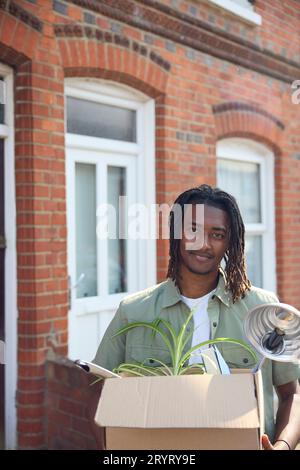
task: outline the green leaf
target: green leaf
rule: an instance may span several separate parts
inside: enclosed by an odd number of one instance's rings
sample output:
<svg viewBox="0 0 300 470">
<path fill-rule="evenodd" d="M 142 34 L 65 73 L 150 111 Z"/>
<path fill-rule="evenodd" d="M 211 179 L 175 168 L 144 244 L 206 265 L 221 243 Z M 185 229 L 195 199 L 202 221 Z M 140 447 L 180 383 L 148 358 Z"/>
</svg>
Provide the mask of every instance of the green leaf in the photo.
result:
<svg viewBox="0 0 300 470">
<path fill-rule="evenodd" d="M 158 369 L 159 368 L 153 368 L 145 366 L 141 364 L 121 363 L 118 367 L 114 369 L 114 372 L 119 373 L 123 372 L 128 373 L 135 373 L 135 374 L 140 376 L 144 376 L 146 374 L 142 374 L 142 371 L 147 372 L 148 374 L 156 376 L 157 375 L 162 375 Z"/>
<path fill-rule="evenodd" d="M 163 362 L 155 358 L 149 357 L 150 358 L 146 358 L 142 363 L 143 365 L 146 360 L 152 360 L 159 363 L 160 364 L 169 372 L 168 374 L 163 371 L 161 372 L 164 372 L 164 375 L 173 375 L 173 373 L 169 366 L 168 366 Z"/>
<path fill-rule="evenodd" d="M 257 356 L 255 353 L 250 346 L 249 346 L 244 342 L 242 341 L 229 338 L 216 338 L 212 340 L 208 340 L 198 344 L 189 349 L 183 356 L 180 361 L 181 365 L 182 365 L 188 360 L 192 353 L 198 349 L 203 347 L 203 346 L 226 342 L 227 343 L 236 344 L 241 346 L 248 351 L 255 361 L 256 363 L 258 360 Z"/>
<path fill-rule="evenodd" d="M 182 326 L 179 332 L 176 343 L 175 357 L 174 366 L 174 374 L 178 374 L 180 370 L 181 358 L 181 357 L 183 353 L 184 347 L 189 338 L 185 339 L 186 331 L 186 329 L 193 316 L 194 313 L 197 307 L 193 308 L 195 309 L 191 309 L 189 314 Z M 194 333 L 192 333 L 188 335 L 189 337 Z"/>
<path fill-rule="evenodd" d="M 191 369 L 198 368 L 199 368 L 199 373 L 204 374 L 205 372 L 204 364 L 200 364 L 200 363 L 198 364 L 192 364 L 188 366 L 184 367 L 182 367 L 178 375 L 184 375 L 187 371 L 188 373 Z"/>
<path fill-rule="evenodd" d="M 112 337 L 113 338 L 119 335 L 129 331 L 134 328 L 141 327 L 143 327 L 151 329 L 156 332 L 160 334 L 170 353 L 172 360 L 173 365 L 174 363 L 174 351 L 171 344 L 169 339 L 166 333 L 154 324 L 153 323 L 141 322 L 134 322 L 127 325 L 116 332 Z"/>
<path fill-rule="evenodd" d="M 95 384 L 104 380 L 104 378 L 102 377 L 98 377 L 98 378 L 94 380 L 94 381 L 89 384 L 90 386 Z"/>
<path fill-rule="evenodd" d="M 156 319 L 155 322 L 157 327 L 159 327 L 160 322 L 161 323 L 166 327 L 170 334 L 172 338 L 173 344 L 173 348 L 175 348 L 177 340 L 177 337 L 176 332 L 172 325 L 167 321 L 164 319 Z"/>
<path fill-rule="evenodd" d="M 170 323 L 164 319 L 157 318 L 152 322 L 135 322 L 127 325 L 116 332 L 113 336 L 113 338 L 119 335 L 127 332 L 134 328 L 141 327 L 152 329 L 152 336 L 159 334 L 170 352 L 172 367 L 167 366 L 165 363 L 155 358 L 146 358 L 141 364 L 130 364 L 122 363 L 119 367 L 114 369 L 115 372 L 129 372 L 138 376 L 149 375 L 181 375 L 187 372 L 191 369 L 197 367 L 203 371 L 203 365 L 200 361 L 199 364 L 193 364 L 185 366 L 185 364 L 194 352 L 205 346 L 221 343 L 229 343 L 241 346 L 248 351 L 255 361 L 258 361 L 256 354 L 249 345 L 242 341 L 229 338 L 216 338 L 212 340 L 208 340 L 191 347 L 187 352 L 183 352 L 186 345 L 193 335 L 193 331 L 187 334 L 187 327 L 192 318 L 197 306 L 190 311 L 186 319 L 182 325 L 178 334 Z M 152 359 L 163 366 L 158 368 L 147 366 L 143 363 L 148 359 Z M 166 328 L 167 332 L 160 327 L 161 324 Z M 170 342 L 168 334 L 172 337 Z M 201 354 L 198 353 L 202 360 Z"/>
</svg>

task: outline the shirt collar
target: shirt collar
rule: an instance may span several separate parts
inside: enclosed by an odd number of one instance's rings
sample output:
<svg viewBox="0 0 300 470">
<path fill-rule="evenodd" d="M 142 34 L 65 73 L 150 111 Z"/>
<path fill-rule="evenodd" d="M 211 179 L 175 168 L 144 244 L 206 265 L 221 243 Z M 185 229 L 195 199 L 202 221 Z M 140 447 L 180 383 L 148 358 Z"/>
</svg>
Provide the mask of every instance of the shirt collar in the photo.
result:
<svg viewBox="0 0 300 470">
<path fill-rule="evenodd" d="M 165 283 L 165 289 L 164 289 L 162 305 L 164 307 L 169 307 L 174 305 L 181 301 L 181 294 L 179 290 L 174 281 L 169 278 Z M 221 301 L 228 307 L 232 304 L 232 299 L 230 293 L 226 288 L 226 284 L 224 272 L 220 270 L 219 274 L 219 278 L 216 290 L 213 295 L 213 297 L 217 297 Z"/>
</svg>

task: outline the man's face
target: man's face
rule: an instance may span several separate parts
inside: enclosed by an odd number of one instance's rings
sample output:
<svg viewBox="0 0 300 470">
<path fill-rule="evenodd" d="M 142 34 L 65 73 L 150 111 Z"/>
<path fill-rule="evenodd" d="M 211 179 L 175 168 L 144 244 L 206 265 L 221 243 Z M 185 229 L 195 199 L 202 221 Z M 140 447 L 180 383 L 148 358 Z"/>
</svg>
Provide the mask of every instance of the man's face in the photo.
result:
<svg viewBox="0 0 300 470">
<path fill-rule="evenodd" d="M 193 204 L 191 210 L 192 216 L 188 218 L 191 222 L 185 222 L 182 235 L 180 242 L 180 251 L 181 265 L 191 272 L 195 274 L 205 275 L 213 272 L 217 273 L 222 259 L 228 247 L 230 222 L 228 214 L 223 210 L 208 205 L 204 205 L 204 227 L 202 227 L 204 239 L 203 244 L 195 249 L 190 249 L 193 241 L 197 239 L 196 231 L 200 228 L 196 221 L 196 204 Z M 194 238 L 191 238 L 192 230 L 195 231 Z"/>
</svg>

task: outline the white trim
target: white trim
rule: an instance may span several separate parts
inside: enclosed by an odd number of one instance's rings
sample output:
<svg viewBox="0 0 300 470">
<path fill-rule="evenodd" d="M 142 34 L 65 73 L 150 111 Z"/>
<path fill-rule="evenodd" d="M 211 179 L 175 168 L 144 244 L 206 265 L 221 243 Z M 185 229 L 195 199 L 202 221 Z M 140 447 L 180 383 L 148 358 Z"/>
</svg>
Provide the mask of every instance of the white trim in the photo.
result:
<svg viewBox="0 0 300 470">
<path fill-rule="evenodd" d="M 245 223 L 245 227 L 247 235 L 262 235 L 262 247 L 263 259 L 262 263 L 263 269 L 263 287 L 268 290 L 276 292 L 277 285 L 276 276 L 276 251 L 275 228 L 275 203 L 274 180 L 274 155 L 269 149 L 261 144 L 251 140 L 239 138 L 231 138 L 220 140 L 217 144 L 217 158 L 234 160 L 242 162 L 248 162 L 260 164 L 260 168 L 261 208 L 261 223 L 249 224 Z"/>
<path fill-rule="evenodd" d="M 99 91 L 97 94 L 93 91 L 85 90 L 81 88 L 72 88 L 68 86 L 66 89 L 66 96 L 93 102 L 93 103 L 97 103 L 110 105 L 133 110 L 137 109 L 137 102 L 129 99 L 124 99 L 124 97 L 114 97 L 111 95 L 99 95 Z"/>
<path fill-rule="evenodd" d="M 145 197 L 144 203 L 150 206 L 151 203 L 155 203 L 156 199 L 156 183 L 155 160 L 155 105 L 154 100 L 148 100 L 145 106 L 145 111 L 144 115 L 147 116 L 147 121 L 145 118 L 143 122 L 144 127 L 143 131 L 144 139 L 144 156 L 143 160 L 144 164 L 144 191 Z M 156 251 L 156 240 L 148 240 L 146 244 L 143 257 L 146 255 L 146 260 L 153 260 L 148 264 L 148 268 L 146 273 L 146 284 L 149 286 L 157 282 L 156 261 L 157 252 Z"/>
<path fill-rule="evenodd" d="M 104 151 L 108 153 L 112 152 L 124 154 L 128 154 L 137 155 L 141 152 L 141 148 L 138 144 L 101 138 L 68 133 L 66 136 L 66 146 L 69 148 L 81 149 L 85 150 L 99 150 L 99 147 Z"/>
<path fill-rule="evenodd" d="M 234 15 L 239 17 L 242 20 L 250 24 L 260 26 L 262 23 L 262 17 L 250 9 L 238 4 L 233 0 L 203 0 L 208 3 L 209 3 Z"/>
<path fill-rule="evenodd" d="M 6 238 L 5 265 L 5 340 L 6 346 L 5 355 L 6 359 L 5 370 L 5 447 L 13 450 L 16 446 L 16 405 L 17 369 L 17 274 L 16 247 L 16 218 L 15 195 L 15 176 L 14 153 L 14 115 L 13 92 L 13 71 L 9 68 L 0 64 L 0 74 L 4 76 L 6 84 L 5 126 L 0 126 L 0 136 L 5 138 L 4 147 L 4 154 L 5 200 L 5 234 Z"/>
<path fill-rule="evenodd" d="M 145 102 L 149 102 L 149 97 L 138 91 L 131 88 L 131 87 L 108 80 L 88 78 L 67 78 L 65 81 L 65 95 L 77 97 L 82 96 L 87 96 L 88 93 L 92 93 L 92 101 L 95 101 L 95 95 L 99 94 L 103 95 L 103 99 L 110 104 L 117 98 L 125 100 L 126 102 L 131 101 L 129 105 L 131 107 L 134 101 Z M 101 100 L 97 101 L 103 102 L 101 96 Z"/>
</svg>

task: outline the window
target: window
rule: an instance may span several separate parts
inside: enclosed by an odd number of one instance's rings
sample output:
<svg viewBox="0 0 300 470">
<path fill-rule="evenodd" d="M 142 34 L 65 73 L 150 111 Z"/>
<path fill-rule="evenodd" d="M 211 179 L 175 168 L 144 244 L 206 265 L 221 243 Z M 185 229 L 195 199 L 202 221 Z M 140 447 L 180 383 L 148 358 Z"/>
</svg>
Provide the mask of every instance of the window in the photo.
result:
<svg viewBox="0 0 300 470">
<path fill-rule="evenodd" d="M 155 203 L 154 154 L 154 101 L 126 87 L 122 87 L 110 82 L 83 80 L 68 80 L 66 89 L 67 167 L 68 258 L 70 279 L 69 354 L 72 358 L 81 357 L 92 360 L 102 336 L 123 297 L 129 293 L 148 287 L 156 282 L 156 269 L 155 240 L 133 240 L 126 236 L 126 229 L 128 209 L 138 202 L 148 206 Z M 101 236 L 108 232 L 109 237 Z"/>
<path fill-rule="evenodd" d="M 128 109 L 118 106 L 113 106 L 101 103 L 95 103 L 87 100 L 67 97 L 67 132 L 75 134 L 85 135 L 116 140 L 130 142 L 136 142 L 136 110 Z"/>
<path fill-rule="evenodd" d="M 268 149 L 261 145 L 245 139 L 226 139 L 217 144 L 217 182 L 218 186 L 236 197 L 246 228 L 246 236 L 245 249 L 248 275 L 253 285 L 275 291 L 276 287 L 275 264 L 274 206 L 273 155 Z"/>
<path fill-rule="evenodd" d="M 255 25 L 261 25 L 262 19 L 260 15 L 254 12 L 253 1 L 247 0 L 203 0 L 238 17 L 242 20 L 250 24 Z"/>
</svg>

